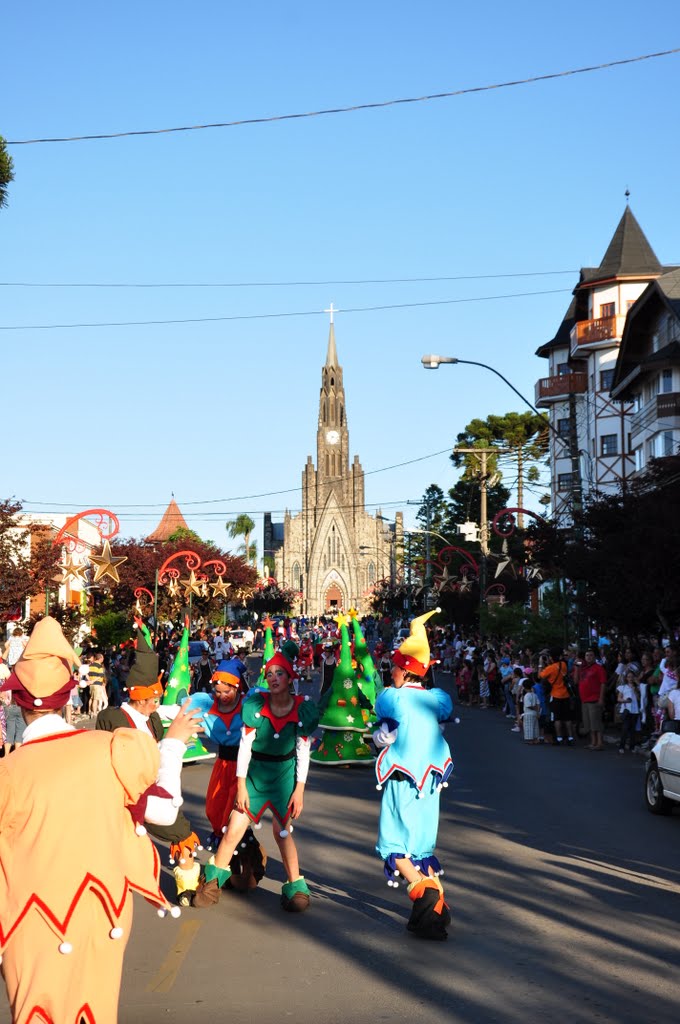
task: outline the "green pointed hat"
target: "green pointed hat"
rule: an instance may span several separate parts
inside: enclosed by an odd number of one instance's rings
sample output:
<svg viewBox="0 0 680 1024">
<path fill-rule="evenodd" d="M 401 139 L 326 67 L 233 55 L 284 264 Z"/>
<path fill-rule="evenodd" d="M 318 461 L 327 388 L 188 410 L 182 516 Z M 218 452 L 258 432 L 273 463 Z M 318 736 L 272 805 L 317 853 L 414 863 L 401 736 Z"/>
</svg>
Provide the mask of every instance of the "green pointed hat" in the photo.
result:
<svg viewBox="0 0 680 1024">
<path fill-rule="evenodd" d="M 189 628 L 187 623 L 182 634 L 179 649 L 175 658 L 163 699 L 162 704 L 181 704 L 189 694 L 191 679 L 188 656 L 189 638 Z"/>
<path fill-rule="evenodd" d="M 340 615 L 337 620 L 340 627 L 341 637 L 341 649 L 339 662 L 335 668 L 331 685 L 325 699 L 325 708 L 319 724 L 326 729 L 364 732 L 364 723 L 362 712 L 362 698 L 352 664 L 349 634 L 345 617 Z"/>
<path fill-rule="evenodd" d="M 357 613 L 351 608 L 349 613 L 352 623 L 354 635 L 354 656 L 358 667 L 357 676 L 358 685 L 373 708 L 376 700 L 376 688 L 379 677 L 360 625 Z M 368 721 L 376 721 L 372 710 Z"/>
<path fill-rule="evenodd" d="M 140 618 L 135 617 L 135 624 L 137 632 L 135 661 L 129 673 L 126 684 L 130 700 L 136 701 L 161 696 L 162 688 L 158 680 L 159 670 L 159 659 L 153 647 L 149 631 Z"/>
</svg>

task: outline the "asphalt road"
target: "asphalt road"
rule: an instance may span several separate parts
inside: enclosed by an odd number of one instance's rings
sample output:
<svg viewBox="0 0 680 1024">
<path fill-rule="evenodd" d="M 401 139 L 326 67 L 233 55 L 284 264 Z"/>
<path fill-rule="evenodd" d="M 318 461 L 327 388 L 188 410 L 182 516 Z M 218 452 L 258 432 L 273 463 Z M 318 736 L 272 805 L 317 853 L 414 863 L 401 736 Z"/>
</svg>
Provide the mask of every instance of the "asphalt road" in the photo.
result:
<svg viewBox="0 0 680 1024">
<path fill-rule="evenodd" d="M 643 758 L 618 755 L 614 745 L 603 753 L 524 745 L 498 712 L 464 708 L 461 725 L 446 729 L 457 767 L 450 786 L 443 794 L 439 849 L 453 921 L 448 943 L 428 943 L 413 938 L 403 928 L 409 911 L 405 890 L 388 888 L 373 849 L 380 798 L 371 768 L 312 768 L 303 817 L 295 832 L 303 868 L 314 897 L 308 914 L 287 916 L 278 905 L 283 874 L 268 825 L 259 834 L 270 854 L 267 877 L 251 897 L 224 893 L 219 905 L 207 911 L 186 910 L 178 921 L 159 921 L 153 909 L 137 900 L 133 935 L 128 946 L 120 1018 L 126 1024 L 172 1024 L 206 1020 L 266 1024 L 290 1018 L 301 1024 L 361 1024 L 380 1020 L 398 1024 L 440 1021 L 473 1023 L 553 1021 L 647 1024 L 676 1021 L 680 938 L 679 812 L 669 818 L 653 818 L 643 806 Z M 206 829 L 202 802 L 211 765 L 201 764 L 184 769 L 185 809 L 200 832 Z M 167 867 L 168 895 L 174 887 Z"/>
</svg>

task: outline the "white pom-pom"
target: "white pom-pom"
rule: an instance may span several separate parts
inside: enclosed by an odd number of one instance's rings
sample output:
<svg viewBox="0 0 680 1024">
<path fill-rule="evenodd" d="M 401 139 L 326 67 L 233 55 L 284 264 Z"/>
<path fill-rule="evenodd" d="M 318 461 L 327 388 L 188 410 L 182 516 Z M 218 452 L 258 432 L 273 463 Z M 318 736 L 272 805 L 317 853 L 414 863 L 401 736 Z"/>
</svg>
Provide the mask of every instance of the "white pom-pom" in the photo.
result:
<svg viewBox="0 0 680 1024">
<path fill-rule="evenodd" d="M 170 910 L 170 916 L 175 919 L 179 918 L 181 915 L 181 909 L 177 906 L 173 906 Z"/>
<path fill-rule="evenodd" d="M 147 831 L 144 825 L 140 823 L 135 826 L 135 832 L 137 836 L 141 837 L 146 835 Z"/>
<path fill-rule="evenodd" d="M 281 830 L 279 834 L 281 838 L 285 838 L 289 836 L 289 830 L 285 828 Z"/>
<path fill-rule="evenodd" d="M 163 919 L 167 916 L 168 912 L 167 910 L 163 908 L 159 908 L 157 912 L 157 914 L 159 918 Z"/>
<path fill-rule="evenodd" d="M 382 791 L 383 788 L 381 784 L 377 784 L 375 788 L 376 788 L 377 791 Z"/>
<path fill-rule="evenodd" d="M 204 847 L 200 844 L 196 847 L 198 851 L 203 851 Z"/>
<path fill-rule="evenodd" d="M 37 707 L 41 707 L 44 701 L 40 698 L 34 698 L 33 704 Z"/>
<path fill-rule="evenodd" d="M 439 614 L 441 613 L 441 609 L 440 607 L 436 607 L 435 610 L 435 614 Z"/>
<path fill-rule="evenodd" d="M 260 830 L 262 827 L 262 823 L 260 822 L 255 822 L 252 827 L 255 829 Z"/>
<path fill-rule="evenodd" d="M 180 795 L 173 797 L 171 802 L 172 806 L 177 808 L 181 807 L 184 801 Z"/>
<path fill-rule="evenodd" d="M 170 857 L 169 859 L 169 863 L 171 866 L 175 865 L 176 862 L 174 858 Z"/>
<path fill-rule="evenodd" d="M 399 883 L 397 881 L 393 881 L 393 886 L 394 888 L 398 888 L 399 887 Z"/>
<path fill-rule="evenodd" d="M 254 717 L 259 718 L 261 717 L 261 713 L 260 712 L 256 712 Z"/>
<path fill-rule="evenodd" d="M 400 871 L 395 869 L 394 874 L 395 877 L 399 877 L 400 875 Z"/>
<path fill-rule="evenodd" d="M 448 782 L 444 782 L 443 784 L 443 788 L 447 788 L 449 787 L 449 783 Z"/>
<path fill-rule="evenodd" d="M 455 717 L 454 720 L 454 724 L 460 724 L 461 720 L 459 717 Z"/>
<path fill-rule="evenodd" d="M 445 875 L 444 874 L 444 869 L 440 869 L 439 874 L 441 876 Z"/>
<path fill-rule="evenodd" d="M 110 930 L 109 935 L 110 938 L 116 940 L 121 938 L 124 933 L 122 927 L 115 927 Z"/>
<path fill-rule="evenodd" d="M 441 792 L 442 788 L 442 784 L 438 784 L 436 787 L 437 792 Z"/>
<path fill-rule="evenodd" d="M 225 824 L 222 828 L 222 834 L 225 834 L 227 831 L 227 827 Z"/>
<path fill-rule="evenodd" d="M 391 888 L 393 884 L 392 880 L 388 878 L 387 882 L 387 886 Z"/>
<path fill-rule="evenodd" d="M 311 699 L 309 695 L 305 695 L 304 697 L 304 701 L 309 701 Z"/>
<path fill-rule="evenodd" d="M 245 849 L 247 844 L 245 843 L 247 842 L 242 842 L 240 845 L 242 846 L 240 847 Z"/>
<path fill-rule="evenodd" d="M 274 739 L 276 739 L 280 738 L 280 734 L 278 733 L 274 733 L 273 736 Z"/>
<path fill-rule="evenodd" d="M 59 945 L 58 949 L 61 954 L 66 955 L 72 953 L 73 947 L 71 943 L 67 942 L 63 942 Z"/>
</svg>

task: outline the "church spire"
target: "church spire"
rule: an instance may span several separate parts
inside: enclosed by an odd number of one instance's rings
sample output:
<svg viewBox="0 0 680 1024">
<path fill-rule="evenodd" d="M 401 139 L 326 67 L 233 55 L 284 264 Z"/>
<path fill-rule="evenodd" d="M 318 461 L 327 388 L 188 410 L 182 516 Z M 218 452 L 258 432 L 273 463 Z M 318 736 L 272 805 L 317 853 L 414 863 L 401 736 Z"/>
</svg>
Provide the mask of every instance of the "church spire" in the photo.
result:
<svg viewBox="0 0 680 1024">
<path fill-rule="evenodd" d="M 325 367 L 338 367 L 338 362 L 335 337 L 334 324 L 334 314 L 336 311 L 331 303 L 330 308 L 323 311 L 330 314 L 330 326 L 329 333 L 327 354 Z"/>
</svg>

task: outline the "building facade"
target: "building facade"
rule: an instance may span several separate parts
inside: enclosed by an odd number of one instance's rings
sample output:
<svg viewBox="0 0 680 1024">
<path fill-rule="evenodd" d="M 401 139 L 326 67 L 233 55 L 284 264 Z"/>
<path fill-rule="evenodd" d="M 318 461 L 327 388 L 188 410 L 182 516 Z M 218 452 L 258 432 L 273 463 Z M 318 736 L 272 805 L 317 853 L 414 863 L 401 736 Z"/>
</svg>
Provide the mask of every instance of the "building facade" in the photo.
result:
<svg viewBox="0 0 680 1024">
<path fill-rule="evenodd" d="M 346 399 L 342 368 L 338 362 L 334 325 L 331 318 L 326 361 L 322 369 L 316 437 L 316 467 L 310 454 L 302 474 L 301 511 L 296 515 L 286 512 L 283 524 L 283 537 L 281 545 L 272 542 L 278 525 L 265 518 L 269 525 L 270 549 L 274 549 L 276 578 L 299 594 L 297 612 L 313 617 L 354 608 L 366 612 L 372 589 L 380 579 L 395 579 L 398 555 L 403 547 L 403 515 L 397 512 L 394 523 L 365 511 L 364 472 L 356 454 L 351 462 Z"/>
<path fill-rule="evenodd" d="M 630 311 L 624 330 L 615 370 L 611 398 L 633 404 L 630 422 L 630 442 L 634 463 L 634 476 L 643 473 L 651 460 L 677 455 L 680 451 L 680 270 L 675 270 L 660 277 L 648 286 Z"/>
<path fill-rule="evenodd" d="M 635 456 L 631 428 L 634 409 L 633 402 L 620 391 L 612 395 L 618 354 L 628 313 L 649 284 L 671 269 L 661 265 L 628 205 L 598 268 L 582 268 L 571 303 L 555 337 L 538 349 L 536 354 L 549 360 L 549 375 L 536 382 L 535 405 L 547 410 L 553 428 L 550 453 L 552 510 L 556 520 L 565 523 L 569 521 L 575 496 L 593 491 L 614 492 L 635 472 Z"/>
</svg>

